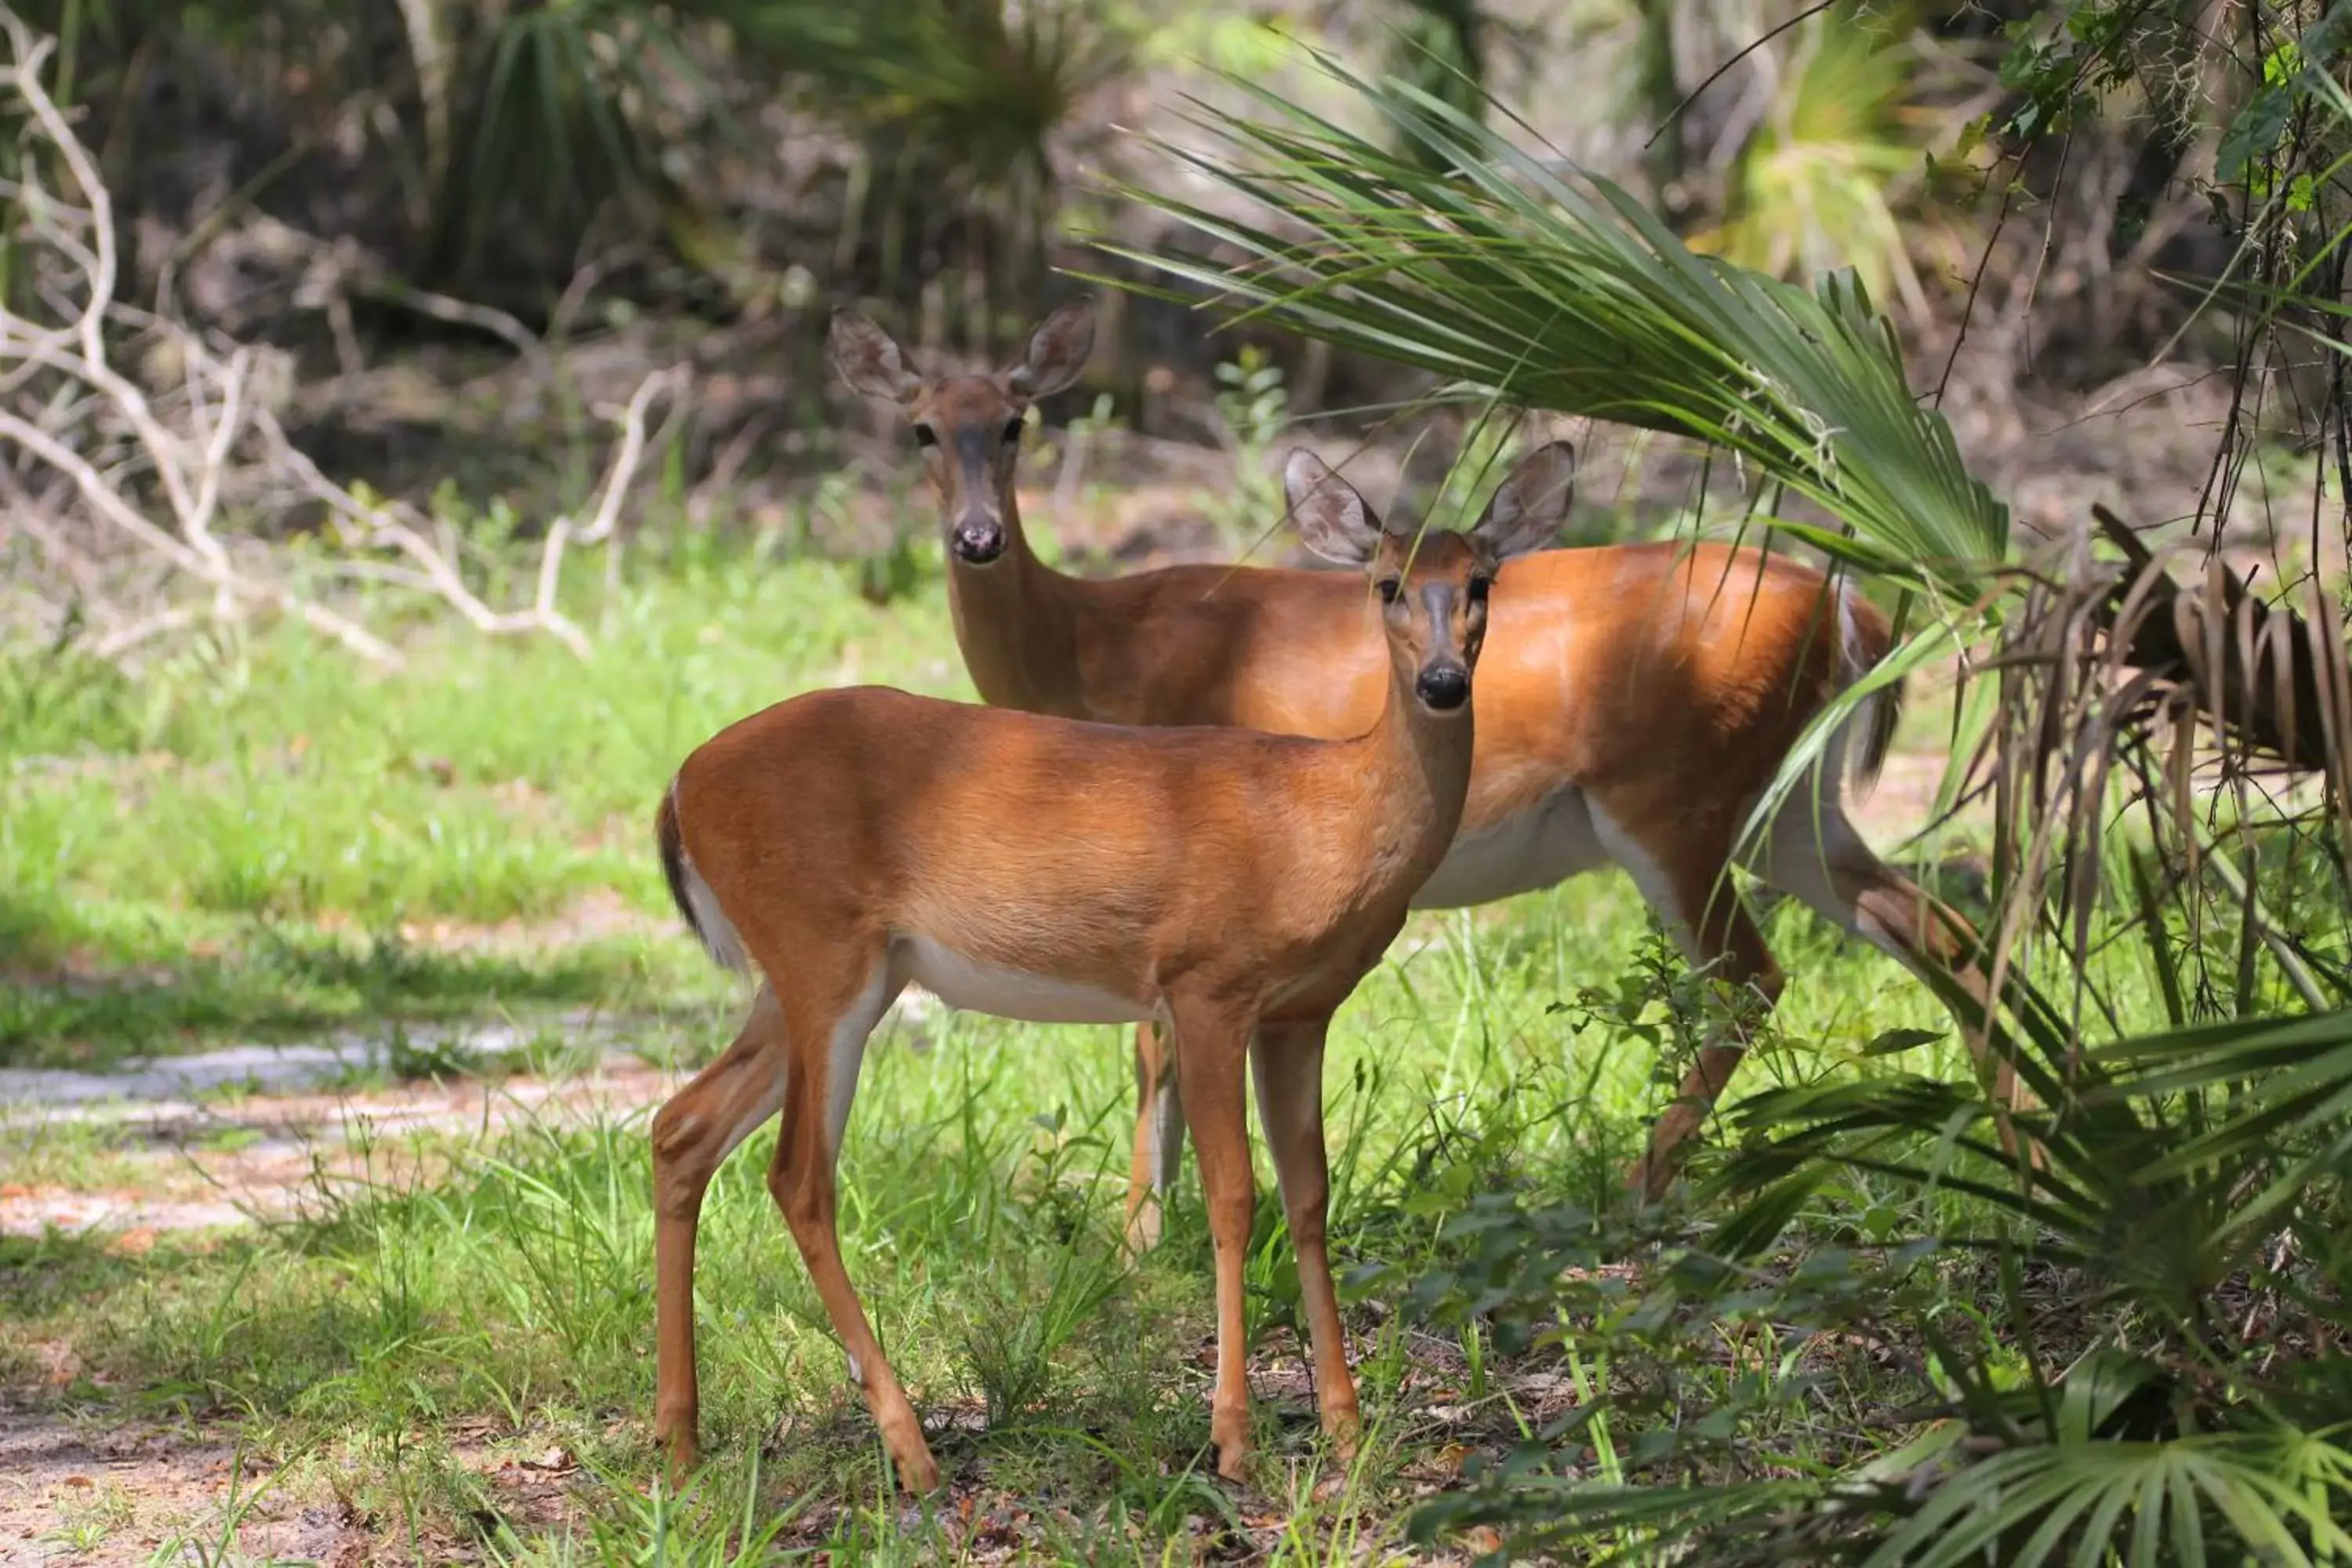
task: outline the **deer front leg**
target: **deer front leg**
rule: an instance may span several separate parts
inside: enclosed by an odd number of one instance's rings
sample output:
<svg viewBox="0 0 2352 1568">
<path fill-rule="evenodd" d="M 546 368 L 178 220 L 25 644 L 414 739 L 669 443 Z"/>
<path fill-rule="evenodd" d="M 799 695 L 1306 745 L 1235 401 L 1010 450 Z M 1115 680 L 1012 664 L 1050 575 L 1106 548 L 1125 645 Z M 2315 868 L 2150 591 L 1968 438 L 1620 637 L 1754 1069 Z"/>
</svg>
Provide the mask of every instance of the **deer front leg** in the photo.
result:
<svg viewBox="0 0 2352 1568">
<path fill-rule="evenodd" d="M 1244 1081 L 1252 1020 L 1213 1005 L 1175 1008 L 1175 1043 L 1185 1113 L 1201 1173 L 1213 1248 L 1216 1293 L 1217 1359 L 1210 1429 L 1221 1476 L 1242 1481 L 1250 1441 L 1244 1274 L 1254 1210 L 1254 1177 L 1247 1137 Z"/>
<path fill-rule="evenodd" d="M 1346 1352 L 1345 1332 L 1338 1313 L 1326 1243 L 1328 1188 L 1328 1162 L 1322 1110 L 1321 1071 L 1328 1020 L 1261 1027 L 1251 1046 L 1261 1104 L 1261 1121 L 1272 1152 L 1298 1267 L 1302 1306 L 1310 1333 L 1320 1423 L 1342 1459 L 1353 1458 L 1360 1425 L 1360 1410 Z"/>
<path fill-rule="evenodd" d="M 832 1321 L 905 1490 L 926 1493 L 939 1487 L 939 1468 L 922 1436 L 919 1421 L 874 1333 L 841 1258 L 836 1223 L 836 1163 L 867 1037 L 898 988 L 877 954 L 868 984 L 845 1005 L 798 998 L 789 1023 L 795 1043 L 793 1082 L 768 1183 Z"/>
</svg>

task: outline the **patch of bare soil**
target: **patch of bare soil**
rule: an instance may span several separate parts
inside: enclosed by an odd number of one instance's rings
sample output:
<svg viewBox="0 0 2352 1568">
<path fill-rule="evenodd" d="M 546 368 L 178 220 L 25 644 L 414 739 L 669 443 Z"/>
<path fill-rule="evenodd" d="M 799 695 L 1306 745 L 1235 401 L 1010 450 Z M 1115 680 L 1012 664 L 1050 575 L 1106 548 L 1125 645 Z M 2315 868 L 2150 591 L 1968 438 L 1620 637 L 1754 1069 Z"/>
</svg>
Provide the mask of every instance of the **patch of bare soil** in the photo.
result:
<svg viewBox="0 0 2352 1568">
<path fill-rule="evenodd" d="M 425 1181 L 463 1152 L 520 1123 L 563 1124 L 649 1114 L 676 1079 L 634 1058 L 614 1056 L 586 1076 L 553 1080 L 524 1075 L 497 1079 L 424 1080 L 361 1092 L 318 1089 L 197 1101 L 175 1100 L 56 1108 L 37 1114 L 88 1125 L 105 1148 L 83 1161 L 50 1159 L 37 1166 L 41 1179 L 0 1181 L 0 1234 L 38 1235 L 50 1228 L 108 1235 L 116 1248 L 135 1254 L 152 1247 L 158 1232 L 207 1229 L 312 1212 L 357 1184 Z"/>
<path fill-rule="evenodd" d="M 276 1487 L 269 1466 L 256 1464 L 216 1437 L 114 1415 L 87 1418 L 0 1402 L 0 1564 L 99 1568 L 145 1563 L 163 1552 L 175 1557 L 191 1546 L 214 1552 L 226 1544 L 245 1561 L 308 1561 L 336 1568 L 368 1561 L 370 1539 L 348 1507 L 303 1501 Z"/>
<path fill-rule="evenodd" d="M 367 1513 L 341 1492 L 331 1470 L 242 1454 L 226 1433 L 195 1424 L 167 1426 L 111 1412 L 72 1415 L 0 1394 L 0 1565 L 142 1565 L 161 1556 L 217 1559 L 224 1546 L 243 1563 L 306 1562 L 342 1568 L 374 1563 L 479 1561 L 479 1549 L 459 1541 L 409 1542 L 397 1522 Z M 1404 1383 L 1414 1443 L 1429 1449 L 1399 1478 L 1407 1500 L 1423 1500 L 1457 1486 L 1470 1457 L 1497 1458 L 1513 1444 L 1529 1413 L 1553 1414 L 1575 1402 L 1566 1379 L 1552 1372 L 1517 1373 L 1498 1365 L 1483 1394 L 1468 1396 L 1459 1348 L 1436 1335 L 1412 1335 Z M 1107 1521 L 1100 1505 L 1082 1515 L 1061 1495 L 1007 1490 L 984 1479 L 978 1442 L 987 1419 L 976 1397 L 925 1400 L 925 1425 L 947 1468 L 946 1490 L 924 1503 L 900 1499 L 903 1525 L 919 1529 L 927 1510 L 961 1561 L 988 1563 L 1041 1560 L 1082 1530 L 1101 1531 Z M 499 1521 L 522 1537 L 578 1529 L 589 1475 L 566 1447 L 485 1420 L 480 1431 L 451 1430 L 454 1457 L 482 1482 Z M 1195 1561 L 1265 1562 L 1296 1529 L 1279 1481 L 1286 1461 L 1270 1452 L 1255 1485 L 1234 1485 L 1201 1472 L 1179 1527 Z M 1286 1330 L 1268 1332 L 1250 1358 L 1253 1391 L 1289 1430 L 1304 1436 L 1316 1426 L 1315 1401 L 1303 1348 Z M 832 1415 L 780 1429 L 773 1441 L 856 1447 L 865 1440 L 866 1415 L 846 1392 Z M 776 1545 L 821 1551 L 845 1510 L 871 1504 L 808 1499 Z M 1202 1334 L 1191 1355 L 1203 1394 L 1215 1358 L 1213 1338 Z M 1165 1456 L 1160 1478 L 1172 1485 L 1192 1455 Z M 1346 1482 L 1335 1470 L 1315 1489 L 1328 1501 Z M 1438 1553 L 1416 1561 L 1462 1564 L 1471 1553 Z M 70 1377 L 69 1352 L 54 1375 Z"/>
<path fill-rule="evenodd" d="M 366 1563 L 477 1562 L 483 1555 L 476 1544 L 430 1536 L 412 1542 L 404 1523 L 365 1511 L 327 1468 L 298 1462 L 280 1465 L 239 1448 L 227 1433 L 195 1422 L 166 1426 L 114 1412 L 73 1414 L 0 1396 L 0 1568 L 112 1568 L 161 1561 L 313 1563 L 322 1568 L 354 1568 Z M 482 1481 L 499 1521 L 520 1535 L 563 1531 L 579 1519 L 579 1489 L 587 1475 L 569 1450 L 530 1434 L 473 1437 L 460 1430 L 455 1457 Z"/>
</svg>

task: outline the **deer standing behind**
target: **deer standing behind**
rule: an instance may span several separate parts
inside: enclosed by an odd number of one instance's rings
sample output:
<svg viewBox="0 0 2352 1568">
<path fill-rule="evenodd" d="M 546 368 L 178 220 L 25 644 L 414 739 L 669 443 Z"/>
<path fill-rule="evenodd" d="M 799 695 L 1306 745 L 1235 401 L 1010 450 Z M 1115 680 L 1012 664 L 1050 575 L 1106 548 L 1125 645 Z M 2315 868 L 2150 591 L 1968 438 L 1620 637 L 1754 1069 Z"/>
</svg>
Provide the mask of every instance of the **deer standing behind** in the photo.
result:
<svg viewBox="0 0 2352 1568">
<path fill-rule="evenodd" d="M 1322 1423 L 1344 1450 L 1353 1447 L 1359 1415 L 1324 1246 L 1328 1191 L 1319 1076 L 1328 1020 L 1402 928 L 1411 896 L 1444 855 L 1461 815 L 1474 751 L 1471 681 L 1486 631 L 1488 588 L 1500 560 L 1556 533 L 1567 503 L 1572 461 L 1558 446 L 1530 455 L 1469 533 L 1387 534 L 1352 488 L 1307 453 L 1293 455 L 1285 479 L 1302 535 L 1321 554 L 1368 569 L 1378 600 L 1350 581 L 1349 614 L 1379 627 L 1386 695 L 1353 740 L 1310 740 L 1233 728 L 1119 728 L 864 688 L 804 694 L 733 724 L 687 758 L 659 809 L 656 837 L 675 901 L 715 958 L 761 977 L 749 1020 L 730 1047 L 659 1110 L 653 1125 L 656 1223 L 657 1435 L 680 1467 L 693 1462 L 698 1418 L 691 1274 L 700 1203 L 719 1163 L 762 1121 L 783 1113 L 769 1183 L 905 1485 L 930 1490 L 939 1471 L 844 1268 L 835 1231 L 835 1166 L 867 1036 L 903 986 L 918 982 L 956 1007 L 1043 1022 L 1158 1021 L 1171 1031 L 1214 1246 L 1218 1352 L 1211 1427 L 1222 1474 L 1241 1476 L 1248 1430 L 1243 1273 L 1255 1202 L 1242 1080 L 1252 1067 L 1299 1268 Z"/>
<path fill-rule="evenodd" d="M 1613 864 L 1624 869 L 1695 965 L 1769 1006 L 1784 983 L 1758 926 L 1727 879 L 1739 828 L 1809 721 L 1888 652 L 1888 621 L 1852 586 L 1788 556 L 1706 543 L 1661 542 L 1543 551 L 1514 560 L 1495 584 L 1497 632 L 1483 669 L 1476 757 L 1458 837 L 1413 907 L 1458 908 L 1502 899 Z M 1233 725 L 1310 737 L 1355 734 L 1380 710 L 1385 689 L 1381 645 L 1356 615 L 1357 585 L 1335 573 L 1189 564 L 1097 581 L 1062 574 L 1037 560 L 1023 531 L 1013 478 L 1029 405 L 1076 383 L 1092 350 L 1093 305 L 1083 299 L 1055 310 L 1035 331 L 1021 361 L 995 374 L 916 375 L 888 333 L 854 311 L 835 314 L 828 347 L 837 374 L 860 394 L 893 402 L 912 426 L 942 510 L 952 624 L 975 689 L 992 706 L 1129 725 Z M 1898 718 L 1899 691 L 1891 689 L 1858 710 L 1746 858 L 1751 869 L 1839 927 L 1876 945 L 1945 994 L 1955 984 L 1981 1014 L 1987 992 L 1967 924 L 1875 857 L 1845 815 L 1846 775 L 1874 776 Z M 1135 1032 L 1139 1104 L 1129 1203 L 1130 1241 L 1146 1247 L 1158 1237 L 1158 1199 L 1177 1172 L 1184 1124 L 1178 1052 L 1147 1022 Z M 1654 1197 L 1745 1052 L 1736 1025 L 1707 1041 L 1628 1180 Z M 1976 1019 L 1960 1020 L 1980 1068 L 1988 1065 Z"/>
</svg>

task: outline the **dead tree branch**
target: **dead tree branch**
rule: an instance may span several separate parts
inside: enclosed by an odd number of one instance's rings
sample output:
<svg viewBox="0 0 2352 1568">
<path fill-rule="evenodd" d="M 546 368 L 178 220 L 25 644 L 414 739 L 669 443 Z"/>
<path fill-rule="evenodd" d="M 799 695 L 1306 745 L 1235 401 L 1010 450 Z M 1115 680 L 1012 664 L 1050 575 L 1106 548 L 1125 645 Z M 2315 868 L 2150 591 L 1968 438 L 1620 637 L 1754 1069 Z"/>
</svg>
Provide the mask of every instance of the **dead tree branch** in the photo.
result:
<svg viewBox="0 0 2352 1568">
<path fill-rule="evenodd" d="M 57 46 L 0 4 L 0 103 L 21 117 L 21 171 L 8 191 L 12 229 L 3 236 L 26 286 L 0 308 L 0 473 L 38 559 L 61 577 L 92 626 L 83 646 L 100 657 L 116 658 L 156 637 L 205 622 L 237 622 L 261 611 L 292 617 L 377 665 L 397 662 L 396 650 L 351 605 L 331 605 L 262 527 L 296 503 L 322 507 L 349 578 L 363 578 L 436 597 L 486 635 L 548 634 L 584 658 L 590 640 L 559 605 L 565 552 L 572 544 L 615 546 L 618 520 L 646 449 L 646 416 L 656 398 L 678 399 L 688 381 L 683 366 L 650 374 L 618 416 L 619 440 L 586 528 L 558 519 L 542 540 L 530 600 L 517 608 L 490 604 L 468 581 L 454 544 L 411 507 L 373 500 L 331 479 L 291 438 L 278 416 L 289 378 L 273 351 L 208 339 L 175 318 L 120 304 L 121 259 L 112 205 L 94 161 L 43 81 Z M 530 359 L 544 355 L 539 342 L 505 313 L 368 279 L 368 290 L 501 337 Z M 103 591 L 101 563 L 152 561 L 169 583 L 203 591 L 206 606 L 125 603 Z"/>
</svg>

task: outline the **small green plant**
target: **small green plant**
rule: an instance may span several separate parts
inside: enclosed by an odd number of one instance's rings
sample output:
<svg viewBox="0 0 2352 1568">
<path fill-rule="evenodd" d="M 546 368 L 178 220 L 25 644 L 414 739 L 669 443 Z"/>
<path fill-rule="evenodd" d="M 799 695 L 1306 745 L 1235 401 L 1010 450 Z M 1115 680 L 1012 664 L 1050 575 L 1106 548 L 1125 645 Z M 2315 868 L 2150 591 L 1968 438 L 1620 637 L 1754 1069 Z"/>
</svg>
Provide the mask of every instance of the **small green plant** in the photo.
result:
<svg viewBox="0 0 2352 1568">
<path fill-rule="evenodd" d="M 995 1430 L 1021 1422 L 1052 1388 L 1055 1359 L 1082 1332 L 1111 1298 L 1120 1279 L 1115 1256 L 1096 1232 L 1091 1183 L 1072 1182 L 1073 1165 L 1082 1154 L 1099 1160 L 1107 1151 L 1103 1140 L 1090 1135 L 1065 1136 L 1066 1110 L 1060 1108 L 1032 1117 L 1034 1173 L 1023 1181 L 1024 1198 L 1015 1203 L 1021 1229 L 1056 1244 L 1042 1281 L 1033 1268 L 992 1271 L 983 1289 L 983 1309 L 966 1324 L 965 1363 L 982 1394 L 990 1428 Z"/>
<path fill-rule="evenodd" d="M 1024 1421 L 1052 1390 L 1055 1359 L 1087 1325 L 1117 1289 L 1118 1275 L 1112 1253 L 1072 1245 L 1056 1255 L 1043 1283 L 1028 1274 L 992 1274 L 984 1310 L 969 1322 L 964 1335 L 965 1363 L 981 1392 L 990 1430 L 1002 1430 Z"/>
<path fill-rule="evenodd" d="M 1238 479 L 1233 489 L 1211 507 L 1212 517 L 1229 543 L 1240 548 L 1255 545 L 1277 527 L 1282 510 L 1280 485 L 1270 466 L 1273 447 L 1288 423 L 1288 394 L 1281 367 L 1257 344 L 1245 344 L 1234 360 L 1219 363 L 1213 371 L 1218 388 L 1213 399 L 1225 447 L 1234 458 Z"/>
<path fill-rule="evenodd" d="M 110 1536 L 131 1522 L 136 1514 L 132 1500 L 118 1482 L 111 1480 L 79 1494 L 68 1489 L 58 1504 L 58 1526 L 39 1538 L 72 1553 L 86 1554 L 96 1552 Z"/>
<path fill-rule="evenodd" d="M 1652 1083 L 1662 1091 L 1672 1094 L 1710 1039 L 1742 1038 L 1749 1049 L 1766 1055 L 1779 1041 L 1769 1004 L 1759 994 L 1738 989 L 1690 966 L 1678 945 L 1654 916 L 1629 965 L 1612 988 L 1582 987 L 1572 1003 L 1554 1003 L 1551 1011 L 1566 1016 L 1571 1029 L 1580 1035 L 1597 1027 L 1638 1042 L 1652 1061 Z"/>
<path fill-rule="evenodd" d="M 1234 360 L 1219 363 L 1213 373 L 1219 388 L 1214 399 L 1228 447 L 1242 453 L 1262 453 L 1269 448 L 1286 423 L 1288 398 L 1281 369 L 1261 346 L 1244 344 Z"/>
<path fill-rule="evenodd" d="M 485 1054 L 454 1037 L 419 1040 L 413 1036 L 405 1023 L 394 1023 L 385 1042 L 385 1068 L 394 1079 L 452 1079 L 478 1076 L 487 1064 Z"/>
</svg>

